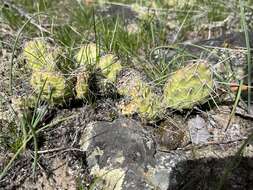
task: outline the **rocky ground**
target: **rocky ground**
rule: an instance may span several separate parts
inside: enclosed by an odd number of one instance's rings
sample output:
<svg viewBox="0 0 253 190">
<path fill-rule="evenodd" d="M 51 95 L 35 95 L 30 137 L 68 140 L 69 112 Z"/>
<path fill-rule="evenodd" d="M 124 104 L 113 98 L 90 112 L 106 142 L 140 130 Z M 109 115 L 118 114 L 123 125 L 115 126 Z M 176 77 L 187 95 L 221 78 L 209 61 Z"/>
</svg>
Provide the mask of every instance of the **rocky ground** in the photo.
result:
<svg viewBox="0 0 253 190">
<path fill-rule="evenodd" d="M 156 21 L 155 26 L 160 27 L 166 22 L 167 29 L 165 44 L 160 46 L 159 42 L 162 38 L 152 36 L 155 42 L 147 42 L 150 49 L 138 49 L 140 63 L 144 59 L 152 64 L 151 69 L 163 59 L 167 63 L 180 54 L 175 47 L 179 47 L 193 57 L 206 60 L 210 65 L 213 73 L 218 72 L 221 79 L 216 79 L 215 94 L 209 100 L 188 109 L 167 108 L 154 119 L 148 118 L 150 111 L 138 112 L 125 115 L 119 107 L 122 103 L 129 102 L 127 98 L 110 93 L 105 92 L 98 82 L 91 91 L 100 95 L 91 96 L 91 100 L 78 100 L 74 99 L 63 105 L 53 105 L 40 104 L 36 110 L 32 107 L 20 109 L 16 102 L 19 97 L 33 93 L 33 89 L 29 83 L 31 72 L 27 72 L 22 51 L 26 42 L 39 37 L 56 44 L 55 35 L 44 37 L 35 33 L 24 32 L 18 40 L 14 54 L 13 47 L 15 39 L 19 35 L 19 30 L 6 21 L 6 15 L 1 15 L 0 26 L 0 72 L 1 76 L 0 87 L 0 189 L 70 189 L 124 190 L 157 189 L 161 190 L 196 189 L 206 190 L 219 189 L 249 190 L 253 188 L 253 117 L 252 112 L 246 109 L 253 109 L 252 105 L 247 107 L 247 92 L 242 92 L 239 103 L 235 104 L 237 87 L 235 91 L 229 85 L 217 82 L 233 82 L 243 78 L 245 85 L 249 85 L 244 71 L 247 64 L 247 51 L 244 33 L 240 27 L 240 16 L 231 11 L 224 20 L 210 23 L 203 18 L 198 20 L 201 24 L 196 23 L 196 27 L 183 28 L 177 19 L 174 14 L 165 14 L 165 20 Z M 138 20 L 143 18 L 149 7 L 141 6 L 141 11 L 126 4 L 109 5 L 104 4 L 97 7 L 96 13 L 104 18 L 124 15 L 128 32 L 139 32 Z M 38 110 L 45 110 L 44 114 L 36 127 L 37 153 L 33 136 L 23 137 L 22 128 L 24 113 L 32 114 Z M 119 79 L 120 83 L 128 84 L 127 80 L 134 81 L 137 74 L 144 75 L 145 80 L 152 80 L 152 73 L 145 73 L 141 64 L 136 65 L 136 58 L 129 56 L 124 57 L 120 48 L 111 52 L 119 54 L 134 70 L 135 76 L 129 79 L 125 75 Z M 10 91 L 10 67 L 12 58 L 14 62 L 13 69 L 13 92 Z M 60 18 L 59 25 L 70 20 L 69 15 L 62 14 Z M 157 91 L 151 97 L 161 96 L 163 88 L 151 85 Z M 61 1 L 59 10 L 68 9 L 69 1 Z M 47 19 L 43 17 L 40 26 L 49 30 Z M 89 34 L 86 40 L 93 41 L 96 34 L 87 32 Z M 172 65 L 169 69 L 179 69 L 185 65 Z M 160 10 L 155 14 L 162 15 L 160 8 L 151 6 L 151 10 Z M 65 42 L 67 34 L 72 32 L 65 31 L 61 42 Z M 3 5 L 8 8 L 10 1 L 2 1 Z M 253 42 L 252 33 L 248 33 L 250 37 L 249 44 Z M 181 41 L 176 44 L 175 40 L 178 35 Z M 37 158 L 36 166 L 34 171 L 34 158 Z M 15 158 L 8 167 L 11 158 Z M 182 27 L 182 35 L 178 33 Z M 84 1 L 89 6 L 89 1 Z"/>
</svg>

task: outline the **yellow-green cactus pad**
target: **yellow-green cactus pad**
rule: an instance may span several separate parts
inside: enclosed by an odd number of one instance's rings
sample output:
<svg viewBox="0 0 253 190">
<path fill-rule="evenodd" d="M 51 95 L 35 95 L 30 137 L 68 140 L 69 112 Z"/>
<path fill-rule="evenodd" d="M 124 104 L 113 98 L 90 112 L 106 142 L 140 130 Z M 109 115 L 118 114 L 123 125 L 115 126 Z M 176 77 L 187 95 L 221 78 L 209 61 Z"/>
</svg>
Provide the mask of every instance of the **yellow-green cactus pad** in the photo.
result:
<svg viewBox="0 0 253 190">
<path fill-rule="evenodd" d="M 212 93 L 212 89 L 214 84 L 212 77 L 212 73 L 209 68 L 208 63 L 202 60 L 200 60 L 195 63 L 189 65 L 179 70 L 172 74 L 165 85 L 164 90 L 164 104 L 168 107 L 176 109 L 190 109 L 195 105 L 201 103 L 206 100 L 208 96 Z"/>
<path fill-rule="evenodd" d="M 161 110 L 161 102 L 159 96 L 155 93 L 153 88 L 145 81 L 143 76 L 137 71 L 133 70 L 126 70 L 120 78 L 118 82 L 117 83 L 117 89 L 119 93 L 120 94 L 126 97 L 126 99 L 127 100 L 123 100 L 119 105 L 120 110 L 121 109 L 122 114 L 126 115 L 130 115 L 134 113 L 138 113 L 141 117 L 148 119 L 153 119 L 159 115 Z M 128 96 L 129 99 L 127 99 Z"/>
<path fill-rule="evenodd" d="M 38 70 L 42 69 L 53 70 L 56 64 L 55 62 L 57 57 L 59 53 L 58 49 L 52 51 L 49 45 L 45 41 L 41 40 L 35 40 L 27 42 L 24 48 L 23 53 L 24 57 L 27 61 L 28 66 L 33 70 Z"/>
<path fill-rule="evenodd" d="M 77 80 L 75 88 L 76 92 L 76 96 L 81 99 L 87 97 L 89 88 L 88 87 L 88 80 L 89 76 L 87 72 L 84 71 L 77 74 Z"/>
<path fill-rule="evenodd" d="M 97 47 L 95 43 L 89 43 L 89 44 L 82 46 L 76 55 L 76 59 L 79 65 L 80 64 L 82 66 L 93 65 L 95 64 L 97 56 Z"/>
<path fill-rule="evenodd" d="M 54 72 L 34 71 L 31 78 L 30 82 L 32 87 L 34 88 L 37 93 L 40 93 L 42 89 L 42 99 L 44 99 L 52 102 L 53 103 L 62 103 L 68 98 L 72 96 L 72 88 L 73 88 L 71 80 L 67 80 L 61 73 Z M 44 89 L 43 87 L 44 84 Z"/>
<path fill-rule="evenodd" d="M 101 57 L 99 62 L 97 66 L 100 70 L 101 69 L 102 74 L 109 80 L 109 81 L 114 83 L 118 74 L 121 71 L 122 67 L 120 61 L 112 54 L 108 54 L 103 57 Z"/>
</svg>

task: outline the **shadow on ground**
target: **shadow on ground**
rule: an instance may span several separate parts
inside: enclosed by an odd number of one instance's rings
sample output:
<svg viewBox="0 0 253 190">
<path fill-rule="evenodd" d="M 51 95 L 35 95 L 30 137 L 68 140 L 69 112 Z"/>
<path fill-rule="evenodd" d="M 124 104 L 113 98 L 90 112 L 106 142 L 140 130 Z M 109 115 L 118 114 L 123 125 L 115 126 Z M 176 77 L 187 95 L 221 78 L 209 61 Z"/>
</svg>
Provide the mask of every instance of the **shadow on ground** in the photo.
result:
<svg viewBox="0 0 253 190">
<path fill-rule="evenodd" d="M 221 181 L 227 168 L 229 171 L 227 176 L 224 180 L 222 184 L 221 190 L 253 190 L 253 158 L 247 157 L 238 158 L 234 157 L 227 157 L 221 159 L 213 158 L 209 158 L 194 160 L 188 160 L 177 164 L 172 171 L 170 179 L 171 183 L 169 190 L 218 190 Z"/>
</svg>

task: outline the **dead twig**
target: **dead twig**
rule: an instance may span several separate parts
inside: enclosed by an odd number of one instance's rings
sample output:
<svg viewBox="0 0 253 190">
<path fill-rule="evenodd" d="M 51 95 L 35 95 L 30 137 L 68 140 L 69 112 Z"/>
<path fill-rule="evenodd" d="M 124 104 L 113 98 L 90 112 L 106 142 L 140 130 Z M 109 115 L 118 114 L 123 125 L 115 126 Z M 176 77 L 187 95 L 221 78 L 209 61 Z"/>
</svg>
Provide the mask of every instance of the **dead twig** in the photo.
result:
<svg viewBox="0 0 253 190">
<path fill-rule="evenodd" d="M 55 152 L 62 151 L 62 152 L 75 151 L 83 152 L 85 151 L 77 148 L 73 148 L 61 147 L 60 148 L 56 148 L 47 150 L 38 151 L 38 154 L 43 154 Z"/>
<path fill-rule="evenodd" d="M 213 141 L 209 142 L 199 145 L 188 144 L 185 146 L 181 148 L 176 149 L 178 150 L 188 151 L 194 149 L 196 149 L 194 150 L 199 149 L 209 146 L 214 145 L 226 145 L 234 143 L 237 143 L 247 140 L 247 137 L 243 137 L 238 139 L 222 142 L 218 141 L 218 142 Z M 163 152 L 169 153 L 175 150 L 158 149 L 158 151 Z"/>
</svg>

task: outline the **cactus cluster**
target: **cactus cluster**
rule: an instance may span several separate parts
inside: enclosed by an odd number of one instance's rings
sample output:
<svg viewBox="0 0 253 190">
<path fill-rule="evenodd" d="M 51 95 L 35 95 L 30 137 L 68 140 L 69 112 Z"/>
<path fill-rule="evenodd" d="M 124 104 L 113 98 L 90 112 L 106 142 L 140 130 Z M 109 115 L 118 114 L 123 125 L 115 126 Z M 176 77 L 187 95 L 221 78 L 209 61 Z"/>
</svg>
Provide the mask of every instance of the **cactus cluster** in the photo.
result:
<svg viewBox="0 0 253 190">
<path fill-rule="evenodd" d="M 186 109 L 191 109 L 196 105 L 204 102 L 211 95 L 213 91 L 213 87 L 214 83 L 212 77 L 212 73 L 209 68 L 208 63 L 202 60 L 198 60 L 196 63 L 192 63 L 178 70 L 171 75 L 166 83 L 164 87 L 162 96 L 153 89 L 146 81 L 140 73 L 134 70 L 125 70 L 118 80 L 117 87 L 118 92 L 127 98 L 119 104 L 119 108 L 124 115 L 130 115 L 134 113 L 138 113 L 142 117 L 149 119 L 153 119 L 162 114 L 167 108 L 171 108 L 179 110 Z"/>
<path fill-rule="evenodd" d="M 167 82 L 164 87 L 164 96 L 163 103 L 168 107 L 176 109 L 190 109 L 195 105 L 201 103 L 206 100 L 206 99 L 212 92 L 213 85 L 212 74 L 208 66 L 207 62 L 203 61 L 204 60 L 200 60 L 195 63 L 189 65 L 177 71 L 172 75 L 169 78 Z"/>
<path fill-rule="evenodd" d="M 42 97 L 47 100 L 53 103 L 61 103 L 63 102 L 68 98 L 72 96 L 72 84 L 71 80 L 67 80 L 61 73 L 54 72 L 38 71 L 34 71 L 32 74 L 31 80 L 30 82 L 32 87 L 38 92 L 42 91 Z"/>
<path fill-rule="evenodd" d="M 147 79 L 137 70 L 123 67 L 118 58 L 112 54 L 107 54 L 99 58 L 97 63 L 97 49 L 96 44 L 92 43 L 84 46 L 80 48 L 75 57 L 79 67 L 75 72 L 74 79 L 71 77 L 67 78 L 66 76 L 71 76 L 70 73 L 64 73 L 56 69 L 57 57 L 59 53 L 58 49 L 53 50 L 45 41 L 40 40 L 36 40 L 27 43 L 24 49 L 24 57 L 26 58 L 28 66 L 33 70 L 30 83 L 37 93 L 42 92 L 42 98 L 53 103 L 61 104 L 75 94 L 77 99 L 85 99 L 89 93 L 89 83 L 92 73 L 96 70 L 96 79 L 100 79 L 94 84 L 105 92 L 111 89 L 113 84 L 119 94 L 125 98 L 119 103 L 119 108 L 124 115 L 129 115 L 137 113 L 142 117 L 150 120 L 159 116 L 166 108 L 183 109 L 190 109 L 195 105 L 203 102 L 212 92 L 213 85 L 212 74 L 206 61 L 200 60 L 195 63 L 189 64 L 185 67 L 176 71 L 170 76 L 163 89 L 163 95 L 149 83 Z"/>
<path fill-rule="evenodd" d="M 129 98 L 122 101 L 119 105 L 119 107 L 123 115 L 130 115 L 134 113 L 137 113 L 142 117 L 149 119 L 153 119 L 158 116 L 161 110 L 160 97 L 151 86 L 148 83 L 141 74 L 141 73 L 135 70 L 131 69 L 126 69 L 121 72 L 121 76 L 119 80 L 117 82 L 117 89 L 120 95 L 122 95 Z"/>
<path fill-rule="evenodd" d="M 96 71 L 96 75 L 94 83 L 98 88 L 96 88 L 97 92 L 95 93 L 98 95 L 104 95 L 111 94 L 112 91 L 113 93 L 113 86 L 116 80 L 116 78 L 118 74 L 122 68 L 121 63 L 114 54 L 107 54 L 99 58 L 99 60 L 97 63 L 97 49 L 96 44 L 92 43 L 89 44 L 81 47 L 77 54 L 76 55 L 76 59 L 80 66 L 80 72 L 78 73 L 76 91 L 78 99 L 79 98 L 83 98 L 87 95 L 88 89 L 88 80 L 91 76 L 91 72 L 95 70 Z"/>
<path fill-rule="evenodd" d="M 32 70 L 32 73 L 30 83 L 33 88 L 37 94 L 41 93 L 41 98 L 48 101 L 51 103 L 56 104 L 54 103 L 60 104 L 64 102 L 68 98 L 72 96 L 72 89 L 73 87 L 72 80 L 67 79 L 64 74 L 57 70 L 57 58 L 59 55 L 59 51 L 58 47 L 53 50 L 47 42 L 42 40 L 36 40 L 28 42 L 25 46 L 24 51 L 24 56 L 27 62 L 28 67 Z"/>
</svg>

